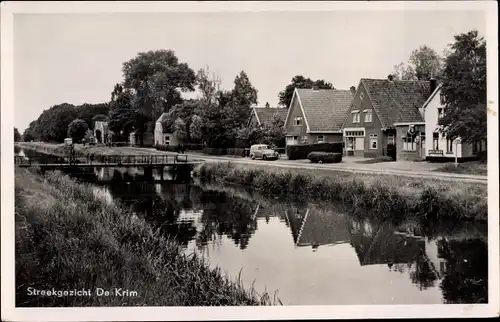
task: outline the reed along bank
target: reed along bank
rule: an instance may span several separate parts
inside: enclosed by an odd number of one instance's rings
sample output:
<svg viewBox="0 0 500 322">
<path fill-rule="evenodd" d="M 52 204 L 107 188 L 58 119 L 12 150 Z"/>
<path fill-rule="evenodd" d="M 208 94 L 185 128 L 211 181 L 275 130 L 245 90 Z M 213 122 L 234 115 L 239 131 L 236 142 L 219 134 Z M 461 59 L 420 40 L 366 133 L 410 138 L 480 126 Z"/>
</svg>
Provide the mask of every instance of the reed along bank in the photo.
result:
<svg viewBox="0 0 500 322">
<path fill-rule="evenodd" d="M 194 174 L 202 183 L 233 184 L 253 188 L 270 196 L 310 200 L 339 202 L 348 207 L 355 213 L 367 213 L 368 209 L 371 216 L 375 216 L 382 220 L 389 219 L 395 220 L 413 217 L 424 220 L 458 219 L 463 220 L 487 221 L 488 215 L 487 192 L 486 186 L 460 182 L 452 183 L 435 180 L 421 179 L 391 176 L 373 176 L 362 174 L 350 174 L 336 173 L 328 176 L 314 175 L 298 170 L 288 170 L 258 167 L 227 163 L 204 163 L 194 169 Z"/>
</svg>

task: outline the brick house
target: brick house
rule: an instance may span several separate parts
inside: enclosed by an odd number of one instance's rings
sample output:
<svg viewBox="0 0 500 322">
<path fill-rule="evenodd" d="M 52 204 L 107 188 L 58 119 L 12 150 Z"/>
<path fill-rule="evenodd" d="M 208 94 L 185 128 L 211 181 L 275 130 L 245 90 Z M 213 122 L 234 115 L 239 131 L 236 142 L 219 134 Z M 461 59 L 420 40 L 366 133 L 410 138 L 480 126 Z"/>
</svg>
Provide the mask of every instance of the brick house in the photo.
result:
<svg viewBox="0 0 500 322">
<path fill-rule="evenodd" d="M 410 127 L 416 133 L 424 132 L 424 120 L 420 110 L 431 93 L 429 81 L 410 81 L 394 80 L 391 76 L 386 79 L 370 79 L 364 78 L 360 81 L 350 108 L 346 116 L 342 127 L 345 146 L 347 156 L 376 157 L 387 155 L 387 147 L 389 143 L 396 144 L 396 160 L 410 160 L 418 158 L 421 153 L 415 146 L 415 135 L 411 136 L 407 134 Z"/>
<path fill-rule="evenodd" d="M 284 123 L 286 116 L 287 112 L 287 108 L 281 108 L 265 106 L 266 107 L 253 107 L 251 115 L 249 122 L 249 127 L 258 127 L 267 125 L 271 125 L 275 117 L 279 117 Z"/>
<path fill-rule="evenodd" d="M 311 89 L 295 89 L 293 95 L 287 114 L 285 122 L 286 140 L 286 145 L 308 144 L 328 142 L 342 142 L 342 133 L 341 126 L 352 100 L 353 94 L 350 90 L 337 90 L 323 89 L 319 90 Z"/>
</svg>

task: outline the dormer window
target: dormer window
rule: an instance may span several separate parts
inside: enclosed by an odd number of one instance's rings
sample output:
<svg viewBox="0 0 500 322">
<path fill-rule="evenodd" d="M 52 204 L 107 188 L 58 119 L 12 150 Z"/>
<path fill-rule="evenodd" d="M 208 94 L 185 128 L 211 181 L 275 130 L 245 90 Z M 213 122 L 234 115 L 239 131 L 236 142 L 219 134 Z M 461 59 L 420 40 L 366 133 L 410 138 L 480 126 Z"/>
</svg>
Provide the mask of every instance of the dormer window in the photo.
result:
<svg viewBox="0 0 500 322">
<path fill-rule="evenodd" d="M 302 124 L 302 116 L 298 116 L 294 118 L 295 124 L 297 126 L 303 125 Z"/>
</svg>

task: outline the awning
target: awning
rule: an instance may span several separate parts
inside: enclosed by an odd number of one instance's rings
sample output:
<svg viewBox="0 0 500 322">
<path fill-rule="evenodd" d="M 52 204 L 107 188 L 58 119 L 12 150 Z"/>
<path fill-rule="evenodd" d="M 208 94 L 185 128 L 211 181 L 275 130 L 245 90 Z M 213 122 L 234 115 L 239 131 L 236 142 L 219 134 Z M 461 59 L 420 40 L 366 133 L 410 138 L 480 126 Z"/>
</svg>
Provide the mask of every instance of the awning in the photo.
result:
<svg viewBox="0 0 500 322">
<path fill-rule="evenodd" d="M 351 112 L 352 114 L 357 113 L 359 113 L 359 110 L 352 110 Z"/>
</svg>

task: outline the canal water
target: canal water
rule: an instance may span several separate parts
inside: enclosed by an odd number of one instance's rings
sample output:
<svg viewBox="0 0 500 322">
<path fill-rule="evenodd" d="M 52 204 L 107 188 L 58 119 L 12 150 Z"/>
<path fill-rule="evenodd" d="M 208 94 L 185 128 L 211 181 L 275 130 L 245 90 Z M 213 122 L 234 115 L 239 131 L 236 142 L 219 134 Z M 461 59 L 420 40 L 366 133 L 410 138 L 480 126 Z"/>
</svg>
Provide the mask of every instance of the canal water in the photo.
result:
<svg viewBox="0 0 500 322">
<path fill-rule="evenodd" d="M 109 202 L 118 201 L 138 216 L 142 216 L 163 234 L 177 239 L 187 254 L 195 252 L 206 258 L 211 266 L 220 268 L 234 280 L 239 276 L 246 287 L 254 286 L 258 293 L 267 290 L 272 297 L 275 292 L 284 305 L 411 304 L 483 303 L 488 300 L 487 226 L 462 222 L 435 223 L 427 226 L 410 220 L 397 223 L 369 220 L 350 213 L 340 205 L 270 199 L 251 191 L 232 187 L 204 186 L 196 183 L 144 182 L 141 169 L 98 168 L 71 174 L 76 179 L 90 184 L 97 195 L 105 196 Z"/>
</svg>

